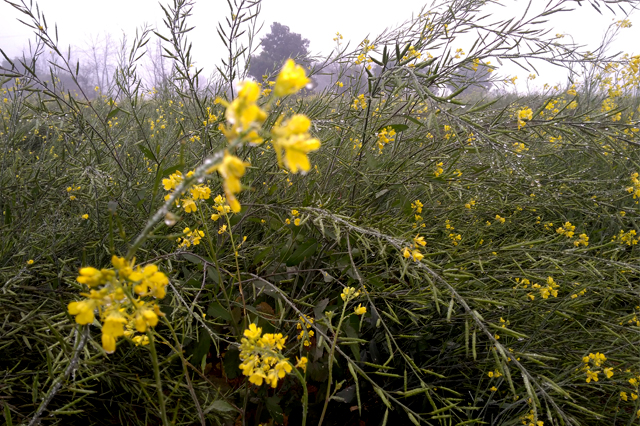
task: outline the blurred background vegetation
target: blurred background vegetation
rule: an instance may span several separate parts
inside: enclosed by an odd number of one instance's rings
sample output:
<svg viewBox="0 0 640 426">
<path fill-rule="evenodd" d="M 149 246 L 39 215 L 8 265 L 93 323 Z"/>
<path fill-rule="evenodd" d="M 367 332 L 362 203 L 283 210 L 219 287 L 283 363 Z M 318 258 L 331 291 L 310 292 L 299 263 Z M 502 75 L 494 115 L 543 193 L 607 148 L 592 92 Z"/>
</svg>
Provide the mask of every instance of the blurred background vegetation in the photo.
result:
<svg viewBox="0 0 640 426">
<path fill-rule="evenodd" d="M 189 0 L 175 0 L 163 7 L 167 26 L 159 31 L 142 27 L 134 39 L 93 52 L 93 60 L 77 63 L 56 41 L 55 32 L 35 5 L 14 2 L 38 37 L 30 56 L 3 59 L 0 143 L 0 404 L 6 424 L 161 424 L 147 348 L 122 338 L 115 353 L 107 356 L 99 343 L 98 326 L 79 328 L 66 310 L 81 288 L 76 279 L 80 266 L 106 267 L 114 254 L 123 256 L 164 201 L 162 179 L 177 171 L 185 173 L 228 145 L 218 126 L 225 122 L 224 108 L 216 99 L 233 99 L 237 82 L 251 76 L 262 83 L 265 106 L 274 76 L 288 56 L 305 66 L 314 82 L 305 91 L 270 105 L 267 129 L 282 115 L 307 114 L 322 148 L 311 155 L 313 167 L 306 175 L 292 175 L 278 167 L 271 144 L 241 148 L 235 153 L 251 164 L 243 181 L 242 211 L 231 216 L 227 234 L 205 213 L 214 211 L 213 196 L 193 215 L 174 208 L 175 218 L 159 222 L 136 254 L 138 263 L 156 262 L 171 280 L 161 307 L 174 328 L 156 327 L 164 394 L 172 424 L 301 424 L 301 384 L 289 376 L 276 389 L 252 386 L 240 373 L 238 342 L 247 323 L 288 336 L 286 357 L 307 356 L 308 424 L 318 424 L 327 394 L 328 364 L 334 363 L 327 424 L 536 425 L 630 425 L 638 423 L 640 299 L 638 246 L 640 144 L 639 57 L 584 51 L 547 31 L 545 20 L 571 2 L 556 1 L 538 15 L 478 25 L 485 1 L 461 0 L 436 4 L 402 25 L 349 49 L 341 45 L 327 58 L 310 57 L 307 40 L 277 22 L 262 39 L 263 51 L 257 53 L 260 1 L 233 1 L 217 29 L 229 50 L 214 79 L 204 80 L 189 51 Z M 525 70 L 520 79 L 535 80 L 534 58 L 568 69 L 568 82 L 522 95 L 513 92 L 514 77 L 500 74 L 500 63 L 516 60 Z M 341 312 L 344 287 L 359 288 L 366 315 L 349 317 L 335 336 L 327 312 Z M 199 245 L 178 246 L 185 227 L 208 231 Z M 301 314 L 315 319 L 308 345 L 298 339 Z M 465 52 L 455 47 L 454 37 L 477 31 L 477 42 Z M 222 193 L 220 178 L 211 175 L 205 182 L 215 194 Z M 151 72 L 138 66 L 142 56 L 156 53 Z M 629 23 L 623 16 L 610 27 L 610 34 L 622 32 Z M 419 250 L 421 261 L 403 255 L 405 247 Z M 636 1 L 618 1 L 623 13 L 638 5 Z M 334 361 L 329 350 L 333 338 L 338 342 Z M 423 236 L 425 247 L 413 241 Z"/>
</svg>

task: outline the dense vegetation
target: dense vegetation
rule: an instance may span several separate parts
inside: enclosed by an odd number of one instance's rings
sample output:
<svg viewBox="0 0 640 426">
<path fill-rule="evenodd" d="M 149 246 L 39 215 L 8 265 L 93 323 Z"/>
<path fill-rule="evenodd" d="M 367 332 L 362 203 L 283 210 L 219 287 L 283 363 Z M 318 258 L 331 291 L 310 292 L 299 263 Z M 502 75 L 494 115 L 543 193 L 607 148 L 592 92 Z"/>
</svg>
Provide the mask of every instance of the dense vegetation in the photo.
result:
<svg viewBox="0 0 640 426">
<path fill-rule="evenodd" d="M 258 85 L 229 82 L 246 74 L 242 60 L 254 52 L 242 48 L 242 29 L 256 20 L 257 2 L 230 3 L 229 28 L 219 26 L 231 50 L 218 82 L 199 87 L 187 39 L 190 2 L 178 0 L 166 7 L 167 28 L 161 33 L 173 74 L 163 89 L 143 88 L 135 63 L 152 32 L 142 31 L 125 54 L 111 87 L 73 94 L 59 82 L 79 74 L 75 64 L 67 62 L 39 10 L 16 3 L 38 34 L 38 45 L 60 55 L 49 76 L 36 74 L 34 63 L 10 61 L 3 71 L 0 140 L 0 360 L 0 404 L 6 424 L 261 424 L 604 425 L 632 425 L 640 418 L 639 380 L 640 302 L 638 235 L 640 189 L 639 56 L 607 57 L 600 51 L 587 55 L 545 31 L 544 20 L 567 2 L 549 6 L 537 16 L 478 27 L 483 1 L 459 0 L 433 7 L 401 27 L 347 52 L 338 35 L 335 55 L 312 66 L 311 75 L 331 68 L 331 85 L 319 92 L 295 92 L 277 72 Z M 535 59 L 572 64 L 571 82 L 525 96 L 486 90 L 489 84 L 511 87 L 514 77 L 499 76 L 498 61 Z M 112 269 L 123 283 L 150 279 L 150 290 L 135 287 L 121 300 L 136 314 L 123 337 L 116 333 L 119 312 L 83 310 L 84 293 L 113 279 Z M 257 345 L 272 348 L 281 376 L 260 379 L 245 358 Z M 472 29 L 483 39 L 464 51 L 454 40 Z M 312 127 L 293 129 L 293 116 L 310 118 Z M 610 30 L 622 32 L 629 22 L 621 19 Z M 306 81 L 292 69 L 294 83 Z"/>
</svg>

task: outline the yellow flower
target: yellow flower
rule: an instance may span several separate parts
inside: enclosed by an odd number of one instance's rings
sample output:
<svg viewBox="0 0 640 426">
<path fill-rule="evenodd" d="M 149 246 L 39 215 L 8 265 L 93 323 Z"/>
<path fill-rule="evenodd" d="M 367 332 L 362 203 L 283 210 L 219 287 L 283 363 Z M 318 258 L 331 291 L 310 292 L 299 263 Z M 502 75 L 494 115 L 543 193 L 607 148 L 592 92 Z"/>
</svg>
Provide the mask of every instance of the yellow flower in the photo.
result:
<svg viewBox="0 0 640 426">
<path fill-rule="evenodd" d="M 628 401 L 628 397 L 626 393 L 627 392 L 622 391 L 621 393 L 620 391 L 620 398 L 625 401 Z"/>
<path fill-rule="evenodd" d="M 586 381 L 588 383 L 592 380 L 596 382 L 598 381 L 598 372 L 594 372 L 590 370 L 587 370 L 586 373 L 587 376 Z"/>
<path fill-rule="evenodd" d="M 124 327 L 128 321 L 119 312 L 113 312 L 109 313 L 103 323 L 102 332 L 102 345 L 104 350 L 108 353 L 114 353 L 116 346 L 116 341 L 117 337 L 124 336 Z"/>
<path fill-rule="evenodd" d="M 225 192 L 226 198 L 232 211 L 236 213 L 240 211 L 241 207 L 240 204 L 235 197 L 235 194 L 241 192 L 241 186 L 240 179 L 245 173 L 245 169 L 249 164 L 244 162 L 239 158 L 225 151 L 225 154 L 222 163 L 208 171 L 211 172 L 216 168 L 224 180 L 223 188 Z"/>
<path fill-rule="evenodd" d="M 307 357 L 303 357 L 299 359 L 296 357 L 297 362 L 296 367 L 296 368 L 300 368 L 304 371 L 306 372 L 306 368 L 308 361 Z"/>
<path fill-rule="evenodd" d="M 276 83 L 274 89 L 274 93 L 276 97 L 280 97 L 295 93 L 296 92 L 306 86 L 310 80 L 306 77 L 304 69 L 300 66 L 295 64 L 295 63 L 292 59 L 288 59 L 276 79 Z"/>
<path fill-rule="evenodd" d="M 254 324 L 253 323 L 249 325 L 249 328 L 244 331 L 243 335 L 247 338 L 252 340 L 256 340 L 260 337 L 262 332 L 262 328 L 258 327 Z"/>
<path fill-rule="evenodd" d="M 151 295 L 159 299 L 165 298 L 166 290 L 165 288 L 169 281 L 165 274 L 159 271 L 156 265 L 151 264 L 146 266 L 143 268 L 137 267 L 136 271 L 135 271 L 128 276 L 129 281 L 138 282 L 133 288 L 135 293 L 141 296 Z"/>
<path fill-rule="evenodd" d="M 34 260 L 33 259 L 29 259 L 27 262 L 28 265 L 30 265 L 34 264 Z"/>
<path fill-rule="evenodd" d="M 158 316 L 154 310 L 148 307 L 140 306 L 139 310 L 136 312 L 135 321 L 135 326 L 137 331 L 142 333 L 146 331 L 148 327 L 153 327 L 157 325 L 158 321 Z"/>
<path fill-rule="evenodd" d="M 95 268 L 91 267 L 85 267 L 80 269 L 80 274 L 76 279 L 79 283 L 84 284 L 90 287 L 94 287 L 105 283 L 114 276 L 113 272 L 105 269 L 99 270 Z"/>
<path fill-rule="evenodd" d="M 218 234 L 222 234 L 226 232 L 227 228 L 227 225 L 222 225 L 218 231 Z"/>
<path fill-rule="evenodd" d="M 424 258 L 424 254 L 423 256 L 419 251 L 420 250 L 413 249 L 411 255 L 412 257 L 415 262 L 418 262 Z"/>
<path fill-rule="evenodd" d="M 361 292 L 357 291 L 354 287 L 345 287 L 342 292 L 341 295 L 342 300 L 346 302 L 350 300 L 359 296 Z"/>
<path fill-rule="evenodd" d="M 426 246 L 426 242 L 424 239 L 424 237 L 419 236 L 419 234 L 415 237 L 413 238 L 414 246 L 417 248 L 419 248 L 419 246 Z"/>
<path fill-rule="evenodd" d="M 197 207 L 193 199 L 182 199 L 182 206 L 184 209 L 186 213 L 191 213 L 197 211 Z"/>
<path fill-rule="evenodd" d="M 139 335 L 132 338 L 133 343 L 137 346 L 141 346 L 147 345 L 149 344 L 149 340 L 148 336 L 144 335 Z"/>
<path fill-rule="evenodd" d="M 237 98 L 233 100 L 230 104 L 218 98 L 218 102 L 228 107 L 226 108 L 225 116 L 229 124 L 227 127 L 220 125 L 219 129 L 223 132 L 228 139 L 232 141 L 243 134 L 251 143 L 258 144 L 262 143 L 262 140 L 257 133 L 257 130 L 267 117 L 266 113 L 259 107 L 256 103 L 260 95 L 260 87 L 255 81 L 247 81 L 242 83 Z"/>
<path fill-rule="evenodd" d="M 525 108 L 519 111 L 518 112 L 518 129 L 519 129 L 524 126 L 525 126 L 526 122 L 523 120 L 531 120 L 533 116 L 533 111 L 529 108 Z"/>
<path fill-rule="evenodd" d="M 82 219 L 86 220 L 90 217 L 89 216 L 88 214 L 84 214 L 80 217 L 82 217 Z"/>
<path fill-rule="evenodd" d="M 272 130 L 274 136 L 273 143 L 280 166 L 282 166 L 283 160 L 285 166 L 293 173 L 298 173 L 298 171 L 307 172 L 312 168 L 307 153 L 314 151 L 320 148 L 320 142 L 317 138 L 312 138 L 308 132 L 311 122 L 305 115 L 300 114 L 296 114 L 289 119 L 284 125 L 280 124 L 279 118 Z"/>
<path fill-rule="evenodd" d="M 367 308 L 362 306 L 360 303 L 355 309 L 354 307 L 354 313 L 357 315 L 362 315 L 366 313 L 367 309 Z"/>
<path fill-rule="evenodd" d="M 180 171 L 176 171 L 178 172 L 172 174 L 167 178 L 163 179 L 162 181 L 164 188 L 166 191 L 170 191 L 174 189 L 181 183 L 183 179 L 183 175 Z"/>
<path fill-rule="evenodd" d="M 411 257 L 411 252 L 409 247 L 405 247 L 403 250 L 403 257 L 407 259 Z"/>
<path fill-rule="evenodd" d="M 88 300 L 84 300 L 75 302 L 70 302 L 68 305 L 68 310 L 69 314 L 77 316 L 75 319 L 77 324 L 83 325 L 92 323 L 94 319 L 94 310 L 96 306 L 95 302 L 89 298 Z"/>
<path fill-rule="evenodd" d="M 211 191 L 210 188 L 205 185 L 194 185 L 190 190 L 192 197 L 194 200 L 203 199 L 205 200 L 210 198 Z"/>
<path fill-rule="evenodd" d="M 607 378 L 611 378 L 613 375 L 614 374 L 612 370 L 613 370 L 613 368 L 609 368 L 607 367 L 606 369 L 605 367 L 603 371 Z"/>
<path fill-rule="evenodd" d="M 300 218 L 296 218 L 294 221 L 294 225 L 296 226 L 300 226 L 300 222 L 301 222 Z"/>
</svg>

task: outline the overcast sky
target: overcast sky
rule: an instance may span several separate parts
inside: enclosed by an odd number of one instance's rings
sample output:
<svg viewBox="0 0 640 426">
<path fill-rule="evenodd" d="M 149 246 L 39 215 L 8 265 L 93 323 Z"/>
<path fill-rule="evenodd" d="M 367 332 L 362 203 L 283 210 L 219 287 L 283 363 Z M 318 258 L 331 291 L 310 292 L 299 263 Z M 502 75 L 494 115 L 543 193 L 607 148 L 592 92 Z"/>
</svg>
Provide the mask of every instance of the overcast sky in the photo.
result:
<svg viewBox="0 0 640 426">
<path fill-rule="evenodd" d="M 310 40 L 310 48 L 313 53 L 328 53 L 335 47 L 333 40 L 337 31 L 343 34 L 345 41 L 351 40 L 354 47 L 369 34 L 372 38 L 386 28 L 395 26 L 407 20 L 425 4 L 426 0 L 397 0 L 393 1 L 359 0 L 326 0 L 313 2 L 296 0 L 263 0 L 260 21 L 264 23 L 262 35 L 268 32 L 270 24 L 275 21 L 288 26 L 291 30 Z M 123 33 L 133 34 L 137 28 L 146 23 L 160 28 L 161 33 L 167 33 L 162 22 L 163 14 L 156 0 L 41 0 L 38 4 L 44 13 L 50 28 L 57 22 L 62 46 L 73 45 L 86 49 L 90 44 L 91 39 L 108 33 L 117 39 L 121 38 Z M 215 30 L 215 25 L 228 14 L 227 0 L 196 0 L 190 23 L 196 27 L 189 36 L 194 45 L 193 54 L 198 66 L 205 68 L 205 74 L 210 74 L 224 52 L 224 47 Z M 585 1 L 581 7 L 576 4 L 576 10 L 553 17 L 549 24 L 554 33 L 565 33 L 571 35 L 577 42 L 594 47 L 598 45 L 608 25 L 624 16 L 615 16 L 605 8 L 601 16 Z M 0 0 L 0 47 L 12 58 L 28 47 L 28 40 L 34 40 L 33 31 L 17 21 L 20 15 L 13 7 Z M 640 21 L 637 26 L 622 31 L 612 50 L 636 53 L 640 50 L 637 42 L 640 38 Z M 503 0 L 505 7 L 489 9 L 497 19 L 520 13 L 528 2 L 522 0 Z M 546 66 L 541 81 L 555 82 L 561 80 L 561 75 Z M 524 80 L 527 72 L 515 69 L 502 69 L 502 73 L 521 74 L 520 81 Z M 534 5 L 547 4 L 546 0 L 534 0 Z M 629 20 L 634 21 L 633 14 Z"/>
</svg>

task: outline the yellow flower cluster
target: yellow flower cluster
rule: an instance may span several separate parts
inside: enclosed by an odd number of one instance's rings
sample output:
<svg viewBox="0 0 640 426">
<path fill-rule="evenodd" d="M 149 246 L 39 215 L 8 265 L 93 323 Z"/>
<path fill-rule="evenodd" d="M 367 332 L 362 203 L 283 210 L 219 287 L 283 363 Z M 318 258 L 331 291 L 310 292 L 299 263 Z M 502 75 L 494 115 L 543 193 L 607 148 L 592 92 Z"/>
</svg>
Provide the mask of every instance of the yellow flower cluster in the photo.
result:
<svg viewBox="0 0 640 426">
<path fill-rule="evenodd" d="M 637 245 L 638 241 L 637 234 L 635 230 L 631 230 L 625 233 L 623 230 L 620 230 L 618 235 L 614 236 L 611 241 L 618 241 L 618 243 L 622 245 L 626 244 L 628 246 Z"/>
<path fill-rule="evenodd" d="M 453 232 L 450 232 L 448 236 L 451 240 L 453 245 L 457 246 L 461 239 L 462 238 L 460 234 L 457 234 Z M 454 231 L 455 227 L 451 224 L 451 221 L 447 219 L 445 222 L 445 228 L 449 231 Z M 488 225 L 490 225 L 490 222 L 487 222 Z"/>
<path fill-rule="evenodd" d="M 494 370 L 496 371 L 490 371 L 487 373 L 488 377 L 493 378 L 498 378 L 502 376 L 502 373 L 498 370 Z"/>
<path fill-rule="evenodd" d="M 533 112 L 530 108 L 526 107 L 526 108 L 520 110 L 517 117 L 518 119 L 518 129 L 520 129 L 525 126 L 526 122 L 525 120 L 531 120 L 533 117 Z"/>
<path fill-rule="evenodd" d="M 443 162 L 440 162 L 436 164 L 436 168 L 434 171 L 434 175 L 435 177 L 439 177 L 443 172 Z"/>
<path fill-rule="evenodd" d="M 303 314 L 299 319 L 299 321 L 296 326 L 297 330 L 299 330 L 299 333 L 297 337 L 298 340 L 302 340 L 305 347 L 312 345 L 310 340 L 315 334 L 314 330 L 311 330 L 314 319 Z"/>
<path fill-rule="evenodd" d="M 418 262 L 424 258 L 424 255 L 420 252 L 419 248 L 426 246 L 426 242 L 423 237 L 418 234 L 413 238 L 413 245 L 403 249 L 403 257 L 406 259 L 412 258 L 416 262 Z"/>
<path fill-rule="evenodd" d="M 300 66 L 295 64 L 294 60 L 288 59 L 276 79 L 276 85 L 275 83 L 274 93 L 276 97 L 280 97 L 296 93 L 307 85 L 311 81 L 306 77 L 304 69 Z"/>
<path fill-rule="evenodd" d="M 260 386 L 265 382 L 273 388 L 277 388 L 278 380 L 282 379 L 293 370 L 292 364 L 281 353 L 287 338 L 279 333 L 276 334 L 266 333 L 262 336 L 262 328 L 258 327 L 254 324 L 250 324 L 248 329 L 244 330 L 244 336 L 241 340 L 240 351 L 240 358 L 242 362 L 239 366 L 245 376 L 249 377 L 249 381 L 255 385 Z M 307 357 L 302 357 L 297 363 L 296 368 L 306 369 Z"/>
<path fill-rule="evenodd" d="M 571 295 L 571 298 L 574 299 L 580 296 L 583 296 L 587 291 L 587 289 L 585 288 L 583 289 L 577 293 Z"/>
<path fill-rule="evenodd" d="M 640 180 L 638 179 L 639 175 L 637 172 L 636 172 L 631 175 L 632 186 L 631 187 L 627 187 L 627 192 L 633 194 L 633 199 L 640 198 Z"/>
<path fill-rule="evenodd" d="M 305 115 L 297 114 L 281 125 L 281 117 L 277 120 L 272 130 L 273 138 L 272 142 L 276 153 L 279 165 L 282 167 L 283 162 L 287 169 L 294 173 L 302 172 L 306 173 L 312 168 L 307 153 L 314 151 L 320 148 L 320 141 L 309 134 L 309 129 L 312 122 Z"/>
<path fill-rule="evenodd" d="M 300 226 L 301 223 L 300 214 L 298 210 L 293 209 L 292 211 L 291 209 L 291 214 L 293 218 L 293 222 L 295 226 Z M 291 219 L 287 218 L 285 221 L 285 222 L 287 225 L 291 224 Z"/>
<path fill-rule="evenodd" d="M 536 416 L 533 410 L 531 410 L 528 414 L 521 417 L 520 418 L 521 421 L 523 425 L 528 426 L 544 426 L 544 422 L 540 420 L 537 420 Z"/>
<path fill-rule="evenodd" d="M 518 278 L 514 278 L 517 284 L 514 289 L 518 288 L 521 283 L 526 290 L 530 284 L 532 289 L 538 289 L 543 299 L 547 299 L 550 296 L 557 297 L 559 285 L 556 283 L 552 277 L 548 277 L 546 281 L 546 286 L 541 286 L 540 284 L 536 283 L 531 284 L 530 280 L 525 278 L 522 279 Z M 531 293 L 526 294 L 531 300 L 535 300 L 535 295 Z"/>
<path fill-rule="evenodd" d="M 214 209 L 218 212 L 211 215 L 211 220 L 216 221 L 222 216 L 228 215 L 231 211 L 231 207 L 226 203 L 226 199 L 221 195 L 217 195 L 214 199 Z"/>
<path fill-rule="evenodd" d="M 266 112 L 256 103 L 261 96 L 259 84 L 250 80 L 241 84 L 237 98 L 230 103 L 220 99 L 215 100 L 226 107 L 225 117 L 228 125 L 220 125 L 220 129 L 232 145 L 243 141 L 253 144 L 261 144 L 263 140 L 259 133 L 267 116 Z M 306 172 L 311 168 L 307 154 L 318 149 L 321 141 L 310 137 L 308 131 L 311 123 L 307 117 L 299 114 L 292 117 L 282 126 L 279 118 L 272 131 L 272 141 L 281 167 L 284 159 L 284 164 L 293 174 L 299 171 Z M 235 195 L 241 191 L 242 187 L 240 180 L 249 164 L 225 150 L 223 159 L 220 163 L 208 169 L 207 174 L 217 171 L 224 180 L 223 187 L 227 202 L 232 211 L 236 213 L 240 211 L 241 207 Z M 284 65 L 276 79 L 273 91 L 274 97 L 281 97 L 295 93 L 307 85 L 309 81 L 303 68 L 296 64 L 290 58 Z"/>
<path fill-rule="evenodd" d="M 513 144 L 514 152 L 517 154 L 524 152 L 529 150 L 524 143 L 520 142 L 516 142 Z"/>
<path fill-rule="evenodd" d="M 258 131 L 267 117 L 267 113 L 256 104 L 260 96 L 260 85 L 253 81 L 247 81 L 240 84 L 237 97 L 230 103 L 218 98 L 216 102 L 221 104 L 226 107 L 225 117 L 227 121 L 227 125 L 220 124 L 219 128 L 230 142 L 240 138 L 247 140 L 249 143 L 258 144 L 262 143 L 263 139 L 259 136 Z"/>
<path fill-rule="evenodd" d="M 568 238 L 572 238 L 574 236 L 575 226 L 573 225 L 569 222 L 565 222 L 563 226 L 556 229 L 556 233 L 567 236 Z"/>
<path fill-rule="evenodd" d="M 360 295 L 360 291 L 357 290 L 353 287 L 345 287 L 341 293 L 341 297 L 343 301 L 348 302 L 353 299 L 358 297 Z"/>
<path fill-rule="evenodd" d="M 179 243 L 179 248 L 187 248 L 192 245 L 194 246 L 199 244 L 201 239 L 205 235 L 204 232 L 196 229 L 192 231 L 189 227 L 185 227 L 183 231 L 184 237 L 178 238 L 177 242 Z"/>
<path fill-rule="evenodd" d="M 419 59 L 423 56 L 420 52 L 415 50 L 414 46 L 409 46 L 407 53 L 402 57 L 401 62 L 402 62 L 414 59 Z"/>
<path fill-rule="evenodd" d="M 189 196 L 176 201 L 176 205 L 182 207 L 186 213 L 192 213 L 198 210 L 196 202 L 199 200 L 206 200 L 210 198 L 211 193 L 211 189 L 207 186 L 203 184 L 193 185 L 189 190 Z M 185 177 L 179 170 L 168 177 L 163 179 L 162 182 L 165 190 L 171 192 L 165 196 L 165 200 L 169 200 L 176 188 L 181 184 Z M 186 175 L 187 178 L 191 177 L 195 173 L 193 171 L 189 171 Z"/>
<path fill-rule="evenodd" d="M 395 140 L 396 133 L 394 129 L 390 127 L 388 127 L 379 131 L 377 135 L 378 138 L 377 141 L 378 148 L 380 153 L 382 152 L 385 145 Z"/>
<path fill-rule="evenodd" d="M 134 268 L 134 261 L 129 262 L 123 258 L 112 256 L 112 263 L 114 269 L 98 269 L 91 267 L 85 267 L 80 269 L 77 281 L 89 287 L 89 293 L 80 293 L 87 298 L 69 303 L 68 312 L 75 317 L 76 323 L 83 325 L 90 324 L 94 321 L 96 309 L 102 324 L 102 345 L 107 354 L 115 351 L 117 338 L 125 335 L 125 326 L 129 324 L 131 329 L 135 328 L 138 332 L 145 333 L 149 327 L 153 327 L 158 323 L 158 319 L 162 314 L 154 299 L 142 300 L 147 296 L 159 299 L 165 298 L 167 285 L 169 281 L 166 275 L 158 270 L 157 266 L 152 264 L 143 268 L 139 266 Z M 136 342 L 145 343 L 141 336 Z"/>
<path fill-rule="evenodd" d="M 552 277 L 548 277 L 547 280 L 547 285 L 543 287 L 540 287 L 540 292 L 543 299 L 547 299 L 551 294 L 553 297 L 557 297 L 559 285 L 556 283 Z M 534 284 L 534 288 L 536 284 Z"/>
<path fill-rule="evenodd" d="M 581 245 L 585 246 L 585 247 L 589 245 L 589 238 L 586 234 L 582 233 L 583 234 L 580 234 L 578 239 L 573 242 L 574 246 L 578 247 Z"/>
<path fill-rule="evenodd" d="M 354 99 L 354 100 L 351 106 L 351 107 L 357 111 L 359 108 L 363 110 L 367 109 L 367 104 L 364 93 Z"/>
<path fill-rule="evenodd" d="M 421 202 L 420 200 L 415 200 L 412 204 L 411 202 L 411 207 L 413 211 L 415 222 L 413 225 L 413 228 L 417 228 L 420 223 L 421 228 L 426 226 L 421 215 L 424 206 Z"/>
<path fill-rule="evenodd" d="M 583 357 L 583 363 L 585 364 L 583 368 L 586 374 L 586 382 L 589 383 L 593 380 L 595 382 L 599 381 L 598 374 L 602 371 L 598 370 L 592 370 L 591 367 L 599 368 L 606 360 L 606 356 L 598 352 L 596 353 L 591 353 L 587 356 Z M 613 375 L 613 368 L 604 368 L 602 372 L 606 375 L 607 378 L 611 378 Z"/>
</svg>

